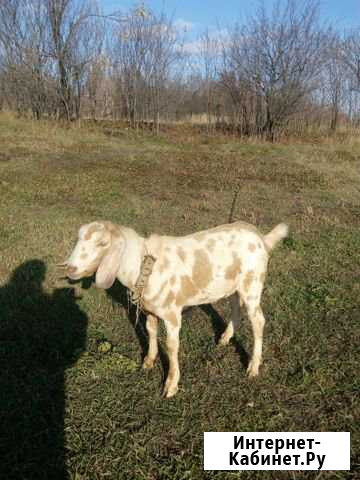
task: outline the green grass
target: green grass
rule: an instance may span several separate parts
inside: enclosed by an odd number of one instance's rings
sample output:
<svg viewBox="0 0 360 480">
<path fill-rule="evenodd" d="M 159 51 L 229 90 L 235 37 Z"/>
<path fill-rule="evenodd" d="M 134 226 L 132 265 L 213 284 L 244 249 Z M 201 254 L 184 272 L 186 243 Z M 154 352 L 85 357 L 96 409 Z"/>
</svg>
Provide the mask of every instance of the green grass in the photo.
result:
<svg viewBox="0 0 360 480">
<path fill-rule="evenodd" d="M 2 113 L 0 123 L 0 477 L 6 479 L 161 479 L 239 478 L 246 479 L 359 478 L 360 436 L 359 328 L 360 200 L 360 142 L 337 143 L 331 140 L 315 144 L 303 142 L 273 145 L 259 142 L 244 142 L 218 135 L 214 137 L 178 130 L 154 137 L 125 130 L 114 124 L 61 128 L 53 124 L 24 121 Z M 195 308 L 185 313 L 181 335 L 180 363 L 182 376 L 179 393 L 170 401 L 160 398 L 167 363 L 164 350 L 153 371 L 144 373 L 140 368 L 146 342 L 143 325 L 129 321 L 126 292 L 117 285 L 107 292 L 97 290 L 90 281 L 70 285 L 54 267 L 72 250 L 80 224 L 103 218 L 131 226 L 144 235 L 154 232 L 179 235 L 227 222 L 233 195 L 239 189 L 234 218 L 257 224 L 264 233 L 281 220 L 290 224 L 291 236 L 273 253 L 262 304 L 267 321 L 264 342 L 264 361 L 259 378 L 250 382 L 245 375 L 247 357 L 251 353 L 252 335 L 245 315 L 229 348 L 217 348 L 215 341 L 231 313 L 225 300 L 212 307 Z M 202 472 L 203 431 L 350 431 L 352 435 L 352 472 L 244 472 L 240 473 Z M 160 345 L 164 346 L 164 330 L 160 331 Z"/>
</svg>

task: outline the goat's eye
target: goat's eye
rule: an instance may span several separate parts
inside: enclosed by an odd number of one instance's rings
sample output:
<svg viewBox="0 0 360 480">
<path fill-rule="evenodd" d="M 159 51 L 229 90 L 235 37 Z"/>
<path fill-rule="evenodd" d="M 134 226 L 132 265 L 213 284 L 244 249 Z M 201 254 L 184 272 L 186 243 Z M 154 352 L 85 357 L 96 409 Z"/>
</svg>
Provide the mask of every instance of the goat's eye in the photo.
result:
<svg viewBox="0 0 360 480">
<path fill-rule="evenodd" d="M 105 247 L 107 246 L 107 242 L 106 241 L 102 241 L 96 244 L 98 245 L 96 246 Z"/>
</svg>

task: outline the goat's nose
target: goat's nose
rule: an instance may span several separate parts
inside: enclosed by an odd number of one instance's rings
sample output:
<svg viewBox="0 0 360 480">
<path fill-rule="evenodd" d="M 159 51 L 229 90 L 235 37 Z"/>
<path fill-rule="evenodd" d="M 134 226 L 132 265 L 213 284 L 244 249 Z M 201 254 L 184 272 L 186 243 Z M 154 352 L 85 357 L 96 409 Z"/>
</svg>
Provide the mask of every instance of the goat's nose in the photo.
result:
<svg viewBox="0 0 360 480">
<path fill-rule="evenodd" d="M 70 265 L 68 265 L 66 269 L 66 273 L 72 275 L 70 274 L 74 274 L 76 272 L 77 268 L 77 267 Z"/>
</svg>

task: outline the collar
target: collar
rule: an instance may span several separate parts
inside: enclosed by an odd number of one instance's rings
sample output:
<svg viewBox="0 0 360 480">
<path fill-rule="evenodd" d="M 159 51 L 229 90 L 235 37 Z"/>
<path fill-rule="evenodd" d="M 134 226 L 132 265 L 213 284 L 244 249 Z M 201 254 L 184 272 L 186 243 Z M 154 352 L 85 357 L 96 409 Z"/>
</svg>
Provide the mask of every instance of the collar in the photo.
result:
<svg viewBox="0 0 360 480">
<path fill-rule="evenodd" d="M 140 268 L 140 272 L 135 284 L 134 288 L 131 292 L 131 301 L 136 305 L 137 309 L 137 320 L 138 318 L 139 310 L 144 311 L 143 294 L 148 282 L 148 280 L 152 272 L 153 268 L 156 258 L 149 254 L 145 251 L 141 264 Z"/>
</svg>

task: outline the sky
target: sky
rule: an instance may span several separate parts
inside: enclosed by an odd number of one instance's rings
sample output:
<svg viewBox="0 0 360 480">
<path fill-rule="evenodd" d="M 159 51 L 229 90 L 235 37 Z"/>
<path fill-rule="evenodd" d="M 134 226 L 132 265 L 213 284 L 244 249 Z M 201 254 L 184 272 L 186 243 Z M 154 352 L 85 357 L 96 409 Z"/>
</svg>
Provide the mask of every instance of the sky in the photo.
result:
<svg viewBox="0 0 360 480">
<path fill-rule="evenodd" d="M 143 3 L 152 9 L 159 12 L 164 11 L 171 15 L 176 20 L 186 26 L 188 32 L 194 35 L 203 32 L 206 28 L 215 29 L 217 25 L 225 26 L 231 24 L 238 19 L 244 19 L 250 14 L 254 13 L 259 3 L 258 0 L 149 0 Z M 321 6 L 322 18 L 335 23 L 337 27 L 341 30 L 351 27 L 360 26 L 360 0 L 321 0 Z M 115 10 L 126 11 L 137 2 L 131 0 L 98 0 L 105 12 L 109 13 Z M 270 7 L 276 0 L 264 0 L 265 5 Z"/>
</svg>

